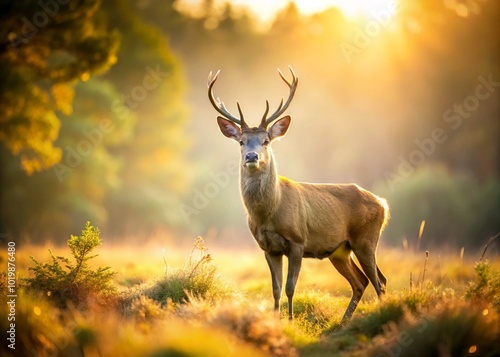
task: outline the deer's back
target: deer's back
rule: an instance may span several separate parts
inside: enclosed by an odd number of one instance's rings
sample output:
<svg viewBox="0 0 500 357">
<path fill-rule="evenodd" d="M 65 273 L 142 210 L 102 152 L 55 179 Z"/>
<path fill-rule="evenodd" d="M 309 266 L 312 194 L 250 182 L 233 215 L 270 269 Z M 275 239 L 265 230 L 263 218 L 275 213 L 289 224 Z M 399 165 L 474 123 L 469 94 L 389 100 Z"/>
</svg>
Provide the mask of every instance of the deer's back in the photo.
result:
<svg viewBox="0 0 500 357">
<path fill-rule="evenodd" d="M 304 255 L 320 258 L 328 257 L 344 241 L 355 243 L 356 238 L 364 234 L 368 231 L 377 231 L 373 234 L 378 234 L 388 217 L 387 204 L 384 200 L 354 184 L 319 184 L 301 183 L 280 177 L 281 193 L 281 204 L 272 225 L 280 235 L 296 242 L 304 244 Z"/>
</svg>

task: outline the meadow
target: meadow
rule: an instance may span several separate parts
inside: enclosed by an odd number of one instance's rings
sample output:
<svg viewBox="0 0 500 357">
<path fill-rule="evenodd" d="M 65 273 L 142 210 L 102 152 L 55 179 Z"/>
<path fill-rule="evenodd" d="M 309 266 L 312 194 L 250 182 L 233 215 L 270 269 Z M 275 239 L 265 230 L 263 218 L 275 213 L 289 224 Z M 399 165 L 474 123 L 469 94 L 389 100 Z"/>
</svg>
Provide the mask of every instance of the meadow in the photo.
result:
<svg viewBox="0 0 500 357">
<path fill-rule="evenodd" d="M 220 248 L 196 236 L 187 245 L 177 246 L 161 239 L 144 244 L 101 244 L 98 230 L 89 230 L 68 240 L 68 247 L 23 245 L 16 248 L 15 351 L 3 337 L 2 355 L 9 356 L 233 356 L 431 356 L 492 356 L 500 354 L 500 275 L 498 255 L 488 250 L 480 263 L 481 252 L 447 251 L 418 252 L 381 246 L 378 255 L 379 265 L 388 279 L 388 294 L 379 302 L 372 286 L 368 287 L 352 319 L 342 325 L 341 318 L 350 298 L 350 287 L 328 260 L 305 259 L 296 291 L 293 322 L 288 322 L 286 298 L 282 299 L 282 311 L 278 317 L 272 310 L 272 297 L 269 271 L 262 252 L 258 248 L 242 251 Z M 1 331 L 10 331 L 9 311 L 3 307 L 0 316 Z M 8 295 L 8 275 L 3 272 L 1 282 L 2 296 Z M 0 254 L 3 271 L 7 271 L 8 251 L 6 246 Z"/>
</svg>

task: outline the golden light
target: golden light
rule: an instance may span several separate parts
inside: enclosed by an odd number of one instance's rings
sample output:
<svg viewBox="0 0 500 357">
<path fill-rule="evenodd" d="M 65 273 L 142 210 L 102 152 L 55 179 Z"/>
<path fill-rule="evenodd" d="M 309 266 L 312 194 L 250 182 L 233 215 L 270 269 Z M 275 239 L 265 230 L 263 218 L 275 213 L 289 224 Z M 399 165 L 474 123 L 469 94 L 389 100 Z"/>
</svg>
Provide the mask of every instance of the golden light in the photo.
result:
<svg viewBox="0 0 500 357">
<path fill-rule="evenodd" d="M 236 8 L 244 8 L 248 9 L 257 16 L 260 21 L 266 23 L 272 20 L 278 12 L 287 7 L 290 2 L 295 3 L 300 12 L 305 15 L 320 12 L 332 7 L 338 8 L 347 18 L 367 17 L 371 17 L 382 11 L 389 11 L 393 16 L 396 13 L 402 0 L 317 0 L 313 1 L 309 0 L 275 0 L 271 1 L 267 0 L 216 0 L 215 4 L 222 8 L 228 2 Z M 177 3 L 176 7 L 182 11 L 195 16 L 200 14 L 203 10 L 202 3 L 200 0 L 182 0 Z"/>
<path fill-rule="evenodd" d="M 295 2 L 302 13 L 307 14 L 324 10 L 329 7 L 336 7 L 347 17 L 353 18 L 359 16 L 369 16 L 382 10 L 389 10 L 396 9 L 400 2 L 396 0 L 320 0 L 316 1 L 302 0 L 296 0 Z"/>
<path fill-rule="evenodd" d="M 306 15 L 322 11 L 330 7 L 337 7 L 345 16 L 350 18 L 372 16 L 373 14 L 383 10 L 390 11 L 394 14 L 394 10 L 398 8 L 400 1 L 396 0 L 317 0 L 313 1 L 307 0 L 295 0 L 294 2 L 297 6 L 300 12 Z M 271 2 L 267 0 L 234 0 L 229 2 L 235 5 L 244 5 L 250 9 L 260 17 L 264 21 L 271 18 L 281 9 L 287 6 L 291 2 L 288 0 L 280 0 Z"/>
<path fill-rule="evenodd" d="M 38 316 L 40 316 L 41 315 L 41 311 L 40 307 L 36 306 L 32 309 L 34 310 L 34 314 Z"/>
</svg>

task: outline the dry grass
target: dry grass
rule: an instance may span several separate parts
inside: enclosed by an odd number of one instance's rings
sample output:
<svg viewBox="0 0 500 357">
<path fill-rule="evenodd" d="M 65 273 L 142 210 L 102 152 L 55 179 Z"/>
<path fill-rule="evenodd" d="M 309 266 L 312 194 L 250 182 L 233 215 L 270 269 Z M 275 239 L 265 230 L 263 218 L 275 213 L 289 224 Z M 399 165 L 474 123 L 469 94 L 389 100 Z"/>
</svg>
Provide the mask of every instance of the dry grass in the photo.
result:
<svg viewBox="0 0 500 357">
<path fill-rule="evenodd" d="M 498 259 L 494 260 L 485 279 L 487 286 L 479 285 L 473 263 L 481 254 L 460 255 L 460 251 L 447 253 L 430 251 L 426 265 L 425 282 L 421 284 L 426 253 L 380 248 L 379 265 L 388 279 L 388 294 L 381 304 L 376 297 L 373 287 L 369 287 L 352 320 L 346 325 L 340 325 L 340 319 L 350 299 L 350 287 L 328 261 L 304 260 L 295 299 L 294 323 L 286 321 L 285 298 L 280 318 L 272 312 L 272 294 L 268 268 L 262 253 L 257 247 L 243 252 L 216 249 L 208 244 L 210 251 L 194 250 L 186 246 L 175 248 L 161 243 L 150 243 L 144 246 L 106 245 L 105 241 L 92 263 L 93 267 L 110 266 L 116 273 L 114 280 L 121 293 L 121 307 L 94 306 L 83 312 L 74 308 L 59 309 L 40 296 L 20 295 L 17 304 L 19 324 L 27 327 L 19 335 L 18 344 L 23 343 L 26 351 L 36 350 L 39 355 L 71 355 L 222 356 L 239 355 L 318 356 L 331 355 L 354 356 L 399 354 L 403 356 L 433 354 L 466 355 L 471 348 L 481 352 L 496 353 L 490 342 L 497 332 L 494 327 L 500 320 L 493 304 L 500 295 L 500 284 L 491 278 L 500 266 Z M 16 259 L 18 279 L 29 277 L 30 255 L 35 255 L 39 261 L 49 261 L 48 247 L 57 255 L 69 256 L 66 248 L 24 245 L 17 249 Z M 175 301 L 171 296 L 172 281 L 180 277 L 187 279 L 174 289 L 184 297 Z M 6 264 L 6 250 L 0 252 L 0 263 Z M 2 314 L 0 328 L 6 328 L 7 318 Z M 196 274 L 201 278 L 196 285 L 189 286 Z M 485 292 L 490 297 L 488 301 L 476 297 Z M 473 306 L 466 300 L 466 293 L 473 294 L 469 299 L 474 300 Z M 409 289 L 410 272 L 413 276 L 413 289 Z M 11 353 L 4 344 L 1 352 Z M 467 349 L 466 353 L 457 352 L 457 348 Z M 479 336 L 471 328 L 484 332 Z"/>
</svg>

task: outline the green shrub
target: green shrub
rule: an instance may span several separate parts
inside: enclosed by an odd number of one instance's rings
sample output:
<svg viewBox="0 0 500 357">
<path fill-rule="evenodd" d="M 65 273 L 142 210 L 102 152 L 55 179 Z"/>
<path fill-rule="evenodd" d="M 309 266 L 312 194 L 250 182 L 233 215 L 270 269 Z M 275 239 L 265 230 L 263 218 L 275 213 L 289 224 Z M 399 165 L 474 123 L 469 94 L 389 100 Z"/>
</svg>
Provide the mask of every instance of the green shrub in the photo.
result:
<svg viewBox="0 0 500 357">
<path fill-rule="evenodd" d="M 364 355 L 381 356 L 468 356 L 472 354 L 482 356 L 500 356 L 500 346 L 497 341 L 500 333 L 500 321 L 499 314 L 494 311 L 488 311 L 476 306 L 466 305 L 461 301 L 450 302 L 416 320 L 409 316 L 399 324 L 393 324 L 388 327 L 386 334 L 374 340 L 375 347 L 371 352 Z"/>
<path fill-rule="evenodd" d="M 107 304 L 116 291 L 111 279 L 115 273 L 108 267 L 99 267 L 96 271 L 90 268 L 88 262 L 97 256 L 89 254 L 101 244 L 99 228 L 92 227 L 88 221 L 80 236 L 71 236 L 67 242 L 74 260 L 74 264 L 67 258 L 60 256 L 55 256 L 49 249 L 52 259 L 52 263 L 40 263 L 34 257 L 30 257 L 36 266 L 28 269 L 34 273 L 34 277 L 25 279 L 30 289 L 38 291 L 51 297 L 58 306 L 65 307 L 68 301 L 79 307 L 83 307 L 92 301 L 101 304 Z"/>
<path fill-rule="evenodd" d="M 398 323 L 403 317 L 406 309 L 404 303 L 398 299 L 388 298 L 380 304 L 378 308 L 363 316 L 357 316 L 352 319 L 341 333 L 360 335 L 370 338 L 382 333 L 384 326 L 390 323 Z"/>
<path fill-rule="evenodd" d="M 484 301 L 492 305 L 500 313 L 500 271 L 494 270 L 489 262 L 485 261 L 486 262 L 478 262 L 475 266 L 475 271 L 477 276 L 477 280 L 469 285 L 466 294 L 466 299 L 476 301 Z"/>
<path fill-rule="evenodd" d="M 232 295 L 233 291 L 217 272 L 216 267 L 213 263 L 210 254 L 207 254 L 207 249 L 204 245 L 204 241 L 202 237 L 196 237 L 194 244 L 193 249 L 185 264 L 182 268 L 176 269 L 167 268 L 165 275 L 148 286 L 144 287 L 140 293 L 164 305 L 169 299 L 175 303 L 184 303 L 189 301 L 190 297 L 208 299 L 212 301 L 219 300 Z M 199 258 L 195 257 L 195 253 L 199 253 Z M 133 298 L 137 298 L 136 294 Z"/>
</svg>

